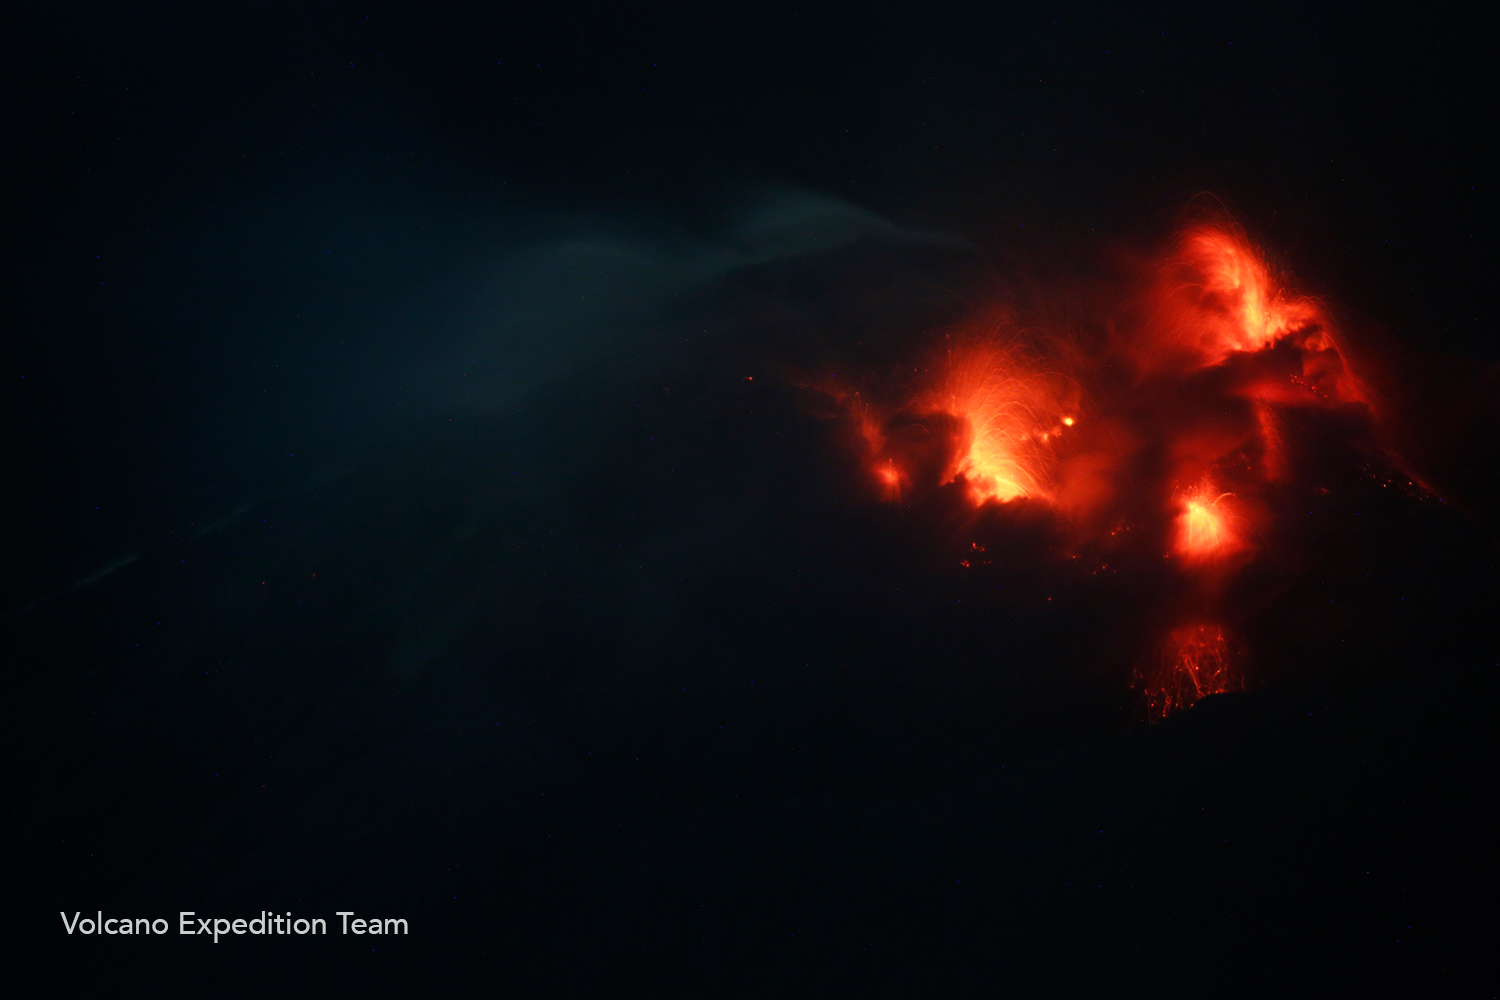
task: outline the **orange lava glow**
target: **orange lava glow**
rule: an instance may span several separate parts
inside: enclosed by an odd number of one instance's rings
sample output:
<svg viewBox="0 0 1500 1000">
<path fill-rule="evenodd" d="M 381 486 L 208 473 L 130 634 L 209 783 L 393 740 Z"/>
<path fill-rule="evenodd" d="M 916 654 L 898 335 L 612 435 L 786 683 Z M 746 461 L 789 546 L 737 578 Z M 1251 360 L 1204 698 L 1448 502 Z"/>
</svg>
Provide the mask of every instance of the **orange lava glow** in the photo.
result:
<svg viewBox="0 0 1500 1000">
<path fill-rule="evenodd" d="M 1076 422 L 1067 412 L 1067 388 L 1035 362 L 995 344 L 977 344 L 951 353 L 942 383 L 919 403 L 920 408 L 948 413 L 958 418 L 963 436 L 943 483 L 964 480 L 975 503 L 995 501 L 1003 503 L 1023 497 L 1050 499 L 1055 486 L 1055 449 L 1064 431 Z"/>
<path fill-rule="evenodd" d="M 899 499 L 903 480 L 903 475 L 894 462 L 887 460 L 878 464 L 875 469 L 876 476 L 882 485 L 887 499 Z"/>
<path fill-rule="evenodd" d="M 1135 360 L 1144 368 L 1204 368 L 1222 364 L 1234 354 L 1264 351 L 1286 341 L 1305 354 L 1302 381 L 1312 372 L 1317 382 L 1328 382 L 1317 391 L 1358 398 L 1361 390 L 1340 363 L 1337 372 L 1326 370 L 1324 351 L 1338 355 L 1333 321 L 1321 301 L 1284 289 L 1273 277 L 1264 258 L 1237 227 L 1220 223 L 1190 227 L 1179 236 L 1175 250 L 1163 260 L 1147 293 L 1153 312 L 1134 347 Z"/>
<path fill-rule="evenodd" d="M 1162 645 L 1152 669 L 1142 679 L 1147 712 L 1153 718 L 1163 718 L 1210 695 L 1244 690 L 1243 671 L 1228 634 L 1222 626 L 1209 622 L 1199 622 L 1179 627 L 1171 631 Z"/>
<path fill-rule="evenodd" d="M 1241 549 L 1245 544 L 1238 531 L 1231 505 L 1232 494 L 1218 494 L 1209 486 L 1205 486 L 1183 500 L 1176 521 L 1175 553 L 1187 560 L 1202 561 L 1225 557 Z"/>
<path fill-rule="evenodd" d="M 1259 554 L 1272 488 L 1293 476 L 1295 411 L 1337 411 L 1340 420 L 1373 423 L 1381 419 L 1375 398 L 1350 366 L 1334 317 L 1323 301 L 1292 290 L 1237 225 L 1223 218 L 1186 225 L 1112 316 L 1098 317 L 1098 335 L 1023 330 L 991 315 L 949 334 L 940 351 L 889 406 L 842 399 L 859 424 L 870 472 L 885 500 L 900 502 L 954 485 L 975 508 L 1024 500 L 1050 510 L 1074 546 L 1109 545 L 1124 525 L 1135 537 L 1157 539 L 1196 606 L 1213 616 L 1228 579 Z M 1196 625 L 1173 630 L 1166 643 L 1172 668 L 1153 671 L 1145 695 L 1157 718 L 1206 695 L 1242 684 L 1219 626 Z"/>
</svg>

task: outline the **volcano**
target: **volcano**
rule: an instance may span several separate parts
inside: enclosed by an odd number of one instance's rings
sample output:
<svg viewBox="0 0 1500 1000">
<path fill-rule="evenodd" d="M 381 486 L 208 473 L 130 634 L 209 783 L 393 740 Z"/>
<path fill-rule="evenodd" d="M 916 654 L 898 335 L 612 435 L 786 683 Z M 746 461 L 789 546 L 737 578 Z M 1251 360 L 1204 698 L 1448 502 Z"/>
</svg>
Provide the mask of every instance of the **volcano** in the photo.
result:
<svg viewBox="0 0 1500 1000">
<path fill-rule="evenodd" d="M 1088 330 L 1030 332 L 1022 318 L 974 317 L 931 290 L 964 256 L 951 248 L 859 244 L 817 259 L 752 266 L 683 307 L 681 326 L 715 333 L 662 372 L 605 376 L 585 403 L 564 384 L 508 414 L 440 422 L 180 539 L 7 620 L 9 647 L 34 667 L 13 691 L 9 746 L 19 758 L 31 908 L 159 914 L 370 913 L 408 920 L 412 937 L 369 948 L 344 935 L 268 959 L 234 939 L 99 940 L 97 965 L 54 965 L 53 982 L 157 982 L 165 955 L 183 977 L 263 983 L 272 970 L 462 991 L 486 948 L 527 991 L 696 994 L 717 977 L 889 995 L 976 989 L 999 978 L 1027 991 L 1261 989 L 1292 968 L 1331 983 L 1358 960 L 1387 982 L 1426 982 L 1436 960 L 1465 951 L 1476 928 L 1456 915 L 1485 823 L 1457 762 L 1482 754 L 1492 676 L 1494 551 L 1475 522 L 1403 472 L 1372 396 L 1323 309 L 1274 283 L 1246 242 L 1189 231 L 1120 317 Z M 907 281 L 873 317 L 861 302 L 894 265 Z M 1245 269 L 1233 294 L 1207 269 L 1226 245 Z M 61 931 L 35 943 L 49 955 L 77 944 Z"/>
<path fill-rule="evenodd" d="M 1189 222 L 1109 315 L 1092 317 L 1076 329 L 1049 329 L 1002 312 L 964 320 L 913 373 L 924 387 L 884 408 L 849 390 L 825 388 L 859 426 L 866 464 L 889 500 L 914 499 L 949 487 L 965 495 L 986 527 L 969 533 L 1003 532 L 1007 505 L 1019 503 L 1048 510 L 1056 560 L 1069 560 L 1086 573 L 1122 574 L 1162 593 L 1162 607 L 1148 617 L 1188 616 L 1139 658 L 1154 664 L 1136 674 L 1151 714 L 1159 717 L 1206 696 L 1244 689 L 1246 670 L 1224 618 L 1249 628 L 1264 600 L 1233 585 L 1314 494 L 1329 495 L 1324 482 L 1359 465 L 1363 479 L 1442 498 L 1410 477 L 1412 463 L 1383 443 L 1402 437 L 1390 425 L 1397 419 L 1356 372 L 1330 312 L 1321 302 L 1292 290 L 1233 221 L 1221 218 Z M 1301 440 L 1308 436 L 1341 453 L 1335 465 Z M 1155 579 L 1160 558 L 1177 570 L 1170 586 Z M 875 386 L 875 399 L 891 398 L 892 386 Z M 1284 585 L 1263 580 L 1257 585 L 1276 591 Z"/>
<path fill-rule="evenodd" d="M 1026 998 L 1490 997 L 1500 556 L 1500 358 L 1490 328 L 1488 72 L 1483 11 L 1246 5 L 368 4 L 24 5 L 6 33 L 6 230 L 0 686 L 4 885 L 0 982 L 19 997 Z"/>
</svg>

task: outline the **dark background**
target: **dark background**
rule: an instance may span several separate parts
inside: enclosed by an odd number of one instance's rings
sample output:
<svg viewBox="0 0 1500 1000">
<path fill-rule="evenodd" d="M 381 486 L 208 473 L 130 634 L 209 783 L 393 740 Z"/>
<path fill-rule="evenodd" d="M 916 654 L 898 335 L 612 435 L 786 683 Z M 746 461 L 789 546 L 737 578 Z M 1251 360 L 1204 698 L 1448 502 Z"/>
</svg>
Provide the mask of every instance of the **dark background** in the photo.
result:
<svg viewBox="0 0 1500 1000">
<path fill-rule="evenodd" d="M 1488 967 L 1495 556 L 1483 526 L 1494 455 L 1490 423 L 1432 400 L 1484 398 L 1493 278 L 1488 34 L 1477 9 L 759 5 L 58 5 L 13 13 L 5 40 L 4 659 L 7 962 L 42 993 L 331 991 L 353 995 L 1325 995 L 1337 991 L 1493 996 Z M 1153 250 L 1194 195 L 1218 196 L 1306 290 L 1326 296 L 1360 335 L 1415 357 L 1412 423 L 1452 502 L 1383 487 L 1353 455 L 1323 456 L 1309 523 L 1285 530 L 1308 558 L 1273 579 L 1254 625 L 1262 684 L 1148 729 L 1131 721 L 1127 641 L 1142 602 L 1048 568 L 1044 527 L 970 523 L 1002 553 L 984 581 L 952 572 L 958 512 L 940 500 L 902 512 L 865 495 L 847 431 L 798 381 L 897 363 L 995 291 L 1105 286 L 1120 255 Z M 115 915 L 377 912 L 411 920 L 409 940 L 81 939 L 63 934 L 54 913 L 102 908 Z"/>
</svg>

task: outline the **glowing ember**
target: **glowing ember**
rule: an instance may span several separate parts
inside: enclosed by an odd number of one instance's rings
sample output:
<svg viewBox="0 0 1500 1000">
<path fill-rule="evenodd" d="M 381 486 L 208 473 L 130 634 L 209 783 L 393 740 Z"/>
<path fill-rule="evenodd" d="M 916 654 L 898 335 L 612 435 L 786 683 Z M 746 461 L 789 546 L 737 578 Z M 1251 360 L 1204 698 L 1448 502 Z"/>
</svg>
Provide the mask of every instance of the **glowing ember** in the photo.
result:
<svg viewBox="0 0 1500 1000">
<path fill-rule="evenodd" d="M 893 461 L 886 460 L 876 464 L 875 475 L 882 485 L 886 498 L 894 500 L 900 498 L 903 476 L 900 469 Z"/>
</svg>

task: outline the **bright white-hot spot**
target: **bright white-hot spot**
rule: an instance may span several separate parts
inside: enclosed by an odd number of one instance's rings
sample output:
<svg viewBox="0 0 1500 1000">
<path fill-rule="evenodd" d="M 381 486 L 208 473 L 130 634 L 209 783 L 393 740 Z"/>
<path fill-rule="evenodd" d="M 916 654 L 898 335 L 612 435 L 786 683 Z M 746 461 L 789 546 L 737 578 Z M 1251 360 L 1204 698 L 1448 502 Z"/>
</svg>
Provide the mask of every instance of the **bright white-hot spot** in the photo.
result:
<svg viewBox="0 0 1500 1000">
<path fill-rule="evenodd" d="M 1182 558 L 1193 561 L 1208 560 L 1228 555 L 1242 548 L 1244 543 L 1237 529 L 1236 519 L 1231 506 L 1233 495 L 1227 493 L 1215 494 L 1210 487 L 1204 486 L 1182 501 L 1176 524 L 1175 552 Z"/>
</svg>

